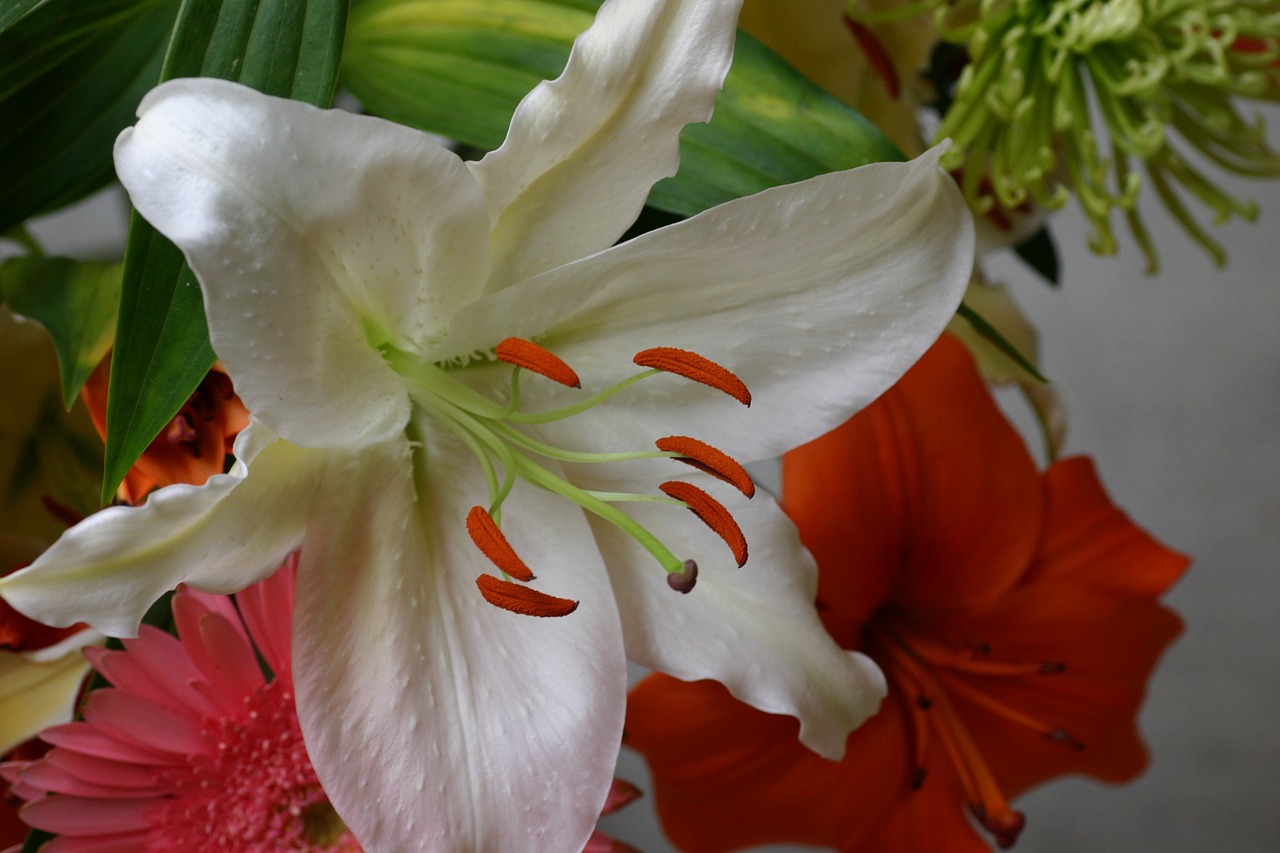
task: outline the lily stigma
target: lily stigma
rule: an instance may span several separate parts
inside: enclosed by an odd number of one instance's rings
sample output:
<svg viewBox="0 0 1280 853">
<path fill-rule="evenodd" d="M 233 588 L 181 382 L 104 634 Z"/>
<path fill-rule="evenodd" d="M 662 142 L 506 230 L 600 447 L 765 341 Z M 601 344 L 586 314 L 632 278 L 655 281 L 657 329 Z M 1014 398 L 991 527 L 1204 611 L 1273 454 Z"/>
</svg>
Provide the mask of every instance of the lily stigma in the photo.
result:
<svg viewBox="0 0 1280 853">
<path fill-rule="evenodd" d="M 732 57 L 736 0 L 608 0 L 576 42 L 562 77 L 533 88 L 517 109 L 503 146 L 469 163 L 425 134 L 377 118 L 317 109 L 214 79 L 170 80 L 143 98 L 139 121 L 116 142 L 116 169 L 139 213 L 181 249 L 200 283 L 212 344 L 252 417 L 234 443 L 235 466 L 201 486 L 167 485 L 137 507 L 109 507 L 75 526 L 29 568 L 0 581 L 0 593 L 18 610 L 53 625 L 82 620 L 113 636 L 132 636 L 149 604 L 178 584 L 220 595 L 252 585 L 299 550 L 292 653 L 298 719 L 313 766 L 335 809 L 366 850 L 581 850 L 608 795 L 623 724 L 628 660 L 685 679 L 715 678 L 752 706 L 797 717 L 806 746 L 838 757 L 848 732 L 876 709 L 885 685 L 872 662 L 833 643 L 812 608 L 817 573 L 795 530 L 768 494 L 746 501 L 740 464 L 774 457 L 833 428 L 888 387 L 930 345 L 953 314 L 972 270 L 973 221 L 933 151 L 909 163 L 877 164 L 747 196 L 619 244 L 656 181 L 676 171 L 683 125 L 707 119 Z"/>
</svg>

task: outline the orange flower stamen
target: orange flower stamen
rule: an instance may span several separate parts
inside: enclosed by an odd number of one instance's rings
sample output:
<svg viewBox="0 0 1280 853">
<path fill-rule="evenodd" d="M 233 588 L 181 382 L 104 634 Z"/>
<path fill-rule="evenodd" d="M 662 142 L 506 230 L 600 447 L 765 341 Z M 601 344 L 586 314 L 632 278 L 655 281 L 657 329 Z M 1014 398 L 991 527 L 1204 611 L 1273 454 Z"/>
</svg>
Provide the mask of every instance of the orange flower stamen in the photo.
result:
<svg viewBox="0 0 1280 853">
<path fill-rule="evenodd" d="M 1044 661 L 1036 663 L 1001 661 L 988 659 L 991 649 L 986 644 L 967 654 L 959 651 L 925 634 L 907 630 L 895 623 L 895 632 L 906 641 L 917 655 L 935 666 L 982 676 L 1001 677 L 1059 673 L 1065 670 L 1065 664 L 1059 661 Z"/>
<path fill-rule="evenodd" d="M 581 383 L 577 373 L 555 354 L 537 344 L 527 340 L 509 336 L 497 345 L 495 352 L 497 358 L 512 365 L 532 371 L 561 384 L 573 388 L 581 388 Z"/>
<path fill-rule="evenodd" d="M 530 569 L 518 555 L 489 513 L 481 506 L 473 506 L 466 519 L 466 529 L 473 542 L 484 555 L 506 574 L 524 582 L 534 580 L 535 576 Z"/>
<path fill-rule="evenodd" d="M 727 509 L 703 490 L 689 483 L 680 481 L 669 481 L 660 485 L 660 490 L 667 495 L 683 502 L 699 519 L 724 540 L 730 549 L 739 567 L 743 566 L 748 558 L 747 542 L 739 526 Z"/>
<path fill-rule="evenodd" d="M 1013 810 L 947 694 L 950 689 L 974 703 L 1072 749 L 1084 749 L 1084 744 L 1058 727 L 1050 726 L 1010 707 L 960 679 L 948 679 L 946 689 L 933 673 L 932 666 L 996 676 L 1052 675 L 1066 668 L 1061 662 L 1021 663 L 976 660 L 926 639 L 883 625 L 874 618 L 868 626 L 868 638 L 889 665 L 883 668 L 906 694 L 917 697 L 909 706 L 913 719 L 914 748 L 913 789 L 923 783 L 922 774 L 925 729 L 932 724 L 958 778 L 973 815 L 1002 850 L 1013 846 L 1026 821 L 1023 813 Z"/>
<path fill-rule="evenodd" d="M 926 707 L 917 706 L 922 714 L 929 714 L 940 741 L 959 777 L 972 813 L 982 826 L 993 835 L 998 847 L 1005 849 L 1013 845 L 1025 822 L 1024 816 L 1010 807 L 980 751 L 952 706 L 944 690 L 939 686 Z M 905 670 L 908 666 L 902 661 L 911 657 L 905 651 L 901 651 L 897 663 Z M 926 672 L 924 678 L 933 680 Z M 910 666 L 919 666 L 913 662 Z"/>
<path fill-rule="evenodd" d="M 639 366 L 656 369 L 682 376 L 726 393 L 747 407 L 751 405 L 751 394 L 744 382 L 726 368 L 696 353 L 672 347 L 657 347 L 644 350 L 636 354 L 632 361 Z"/>
<path fill-rule="evenodd" d="M 1085 750 L 1085 743 L 1061 728 L 1049 725 L 1036 718 L 1021 712 L 977 689 L 958 680 L 950 688 L 955 692 L 962 695 L 968 700 L 989 710 L 1015 723 L 1037 732 L 1049 740 L 1063 744 L 1078 751 Z"/>
<path fill-rule="evenodd" d="M 746 470 L 735 460 L 713 446 L 687 436 L 670 436 L 657 440 L 656 445 L 659 450 L 682 454 L 675 459 L 713 476 L 735 487 L 749 499 L 755 495 L 755 484 Z"/>
<path fill-rule="evenodd" d="M 578 606 L 578 601 L 552 596 L 534 589 L 522 586 L 510 581 L 502 580 L 487 574 L 483 574 L 477 577 L 476 582 L 482 596 L 491 604 L 502 609 L 522 615 L 540 617 L 558 617 L 565 616 L 575 611 Z"/>
</svg>

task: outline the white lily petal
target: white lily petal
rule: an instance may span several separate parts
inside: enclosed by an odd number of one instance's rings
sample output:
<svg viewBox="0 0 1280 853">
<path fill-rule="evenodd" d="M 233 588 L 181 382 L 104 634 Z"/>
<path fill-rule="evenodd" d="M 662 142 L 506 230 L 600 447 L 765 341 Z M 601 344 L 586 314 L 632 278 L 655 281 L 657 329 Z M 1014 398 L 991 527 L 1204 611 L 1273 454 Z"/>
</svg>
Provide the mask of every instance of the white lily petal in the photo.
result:
<svg viewBox="0 0 1280 853">
<path fill-rule="evenodd" d="M 892 384 L 940 334 L 962 297 L 972 266 L 972 222 L 953 180 L 937 169 L 937 149 L 907 164 L 876 164 L 771 190 L 727 204 L 479 300 L 458 314 L 442 357 L 467 353 L 507 334 L 537 339 L 574 367 L 588 390 L 602 388 L 634 370 L 628 361 L 635 352 L 652 346 L 673 346 L 695 351 L 728 367 L 746 382 L 756 399 L 749 413 L 724 395 L 679 378 L 655 376 L 583 416 L 555 424 L 564 446 L 588 448 L 648 441 L 673 429 L 711 441 L 743 462 L 775 456 L 834 428 Z M 530 382 L 529 409 L 566 401 L 573 392 Z"/>
<path fill-rule="evenodd" d="M 749 535 L 750 558 L 740 569 L 729 556 L 724 544 L 688 511 L 664 505 L 638 505 L 628 513 L 651 529 L 661 530 L 664 543 L 682 558 L 694 558 L 700 568 L 695 588 L 685 595 L 670 589 L 663 573 L 632 539 L 602 524 L 595 525 L 623 618 L 628 657 L 641 664 L 685 680 L 714 679 L 725 685 L 738 699 L 767 712 L 795 716 L 800 720 L 800 740 L 813 751 L 833 760 L 842 757 L 848 733 L 876 711 L 887 689 L 882 673 L 869 658 L 840 649 L 825 630 L 814 607 L 817 578 L 815 563 L 800 542 L 795 528 L 769 494 L 760 493 L 751 501 L 730 496 L 709 478 L 700 475 L 690 481 L 723 500 Z"/>
<path fill-rule="evenodd" d="M 684 124 L 707 121 L 731 61 L 739 0 L 651 0 L 643 3 L 605 2 L 592 25 L 576 40 L 564 73 L 557 80 L 541 83 L 519 104 L 504 144 L 471 167 L 486 193 L 494 226 L 491 241 L 495 267 L 488 289 L 494 290 L 611 246 L 635 220 L 653 183 L 676 172 L 679 155 L 678 137 Z"/>
<path fill-rule="evenodd" d="M 294 622 L 294 672 L 300 717 L 309 752 L 330 800 L 367 850 L 579 851 L 592 830 L 609 787 L 621 733 L 625 694 L 625 663 L 618 617 L 606 573 L 583 516 L 528 490 L 520 490 L 503 506 L 504 530 L 539 576 L 532 587 L 582 602 L 569 617 L 540 619 L 499 610 L 483 600 L 474 582 L 480 573 L 500 574 L 479 553 L 464 530 L 469 505 L 486 502 L 486 489 L 466 450 L 449 436 L 432 436 L 424 424 L 425 463 L 415 488 L 407 441 L 363 448 L 347 467 L 335 466 L 322 488 L 302 550 Z"/>
<path fill-rule="evenodd" d="M 0 754 L 7 752 L 40 733 L 45 727 L 71 721 L 82 683 L 89 670 L 89 663 L 80 650 L 83 646 L 102 641 L 102 636 L 94 630 L 83 630 L 58 643 L 61 653 L 55 656 L 42 656 L 37 653 L 0 651 Z"/>
<path fill-rule="evenodd" d="M 50 625 L 65 626 L 82 621 L 111 636 L 133 636 L 149 605 L 180 582 L 214 593 L 233 593 L 269 575 L 299 542 L 325 462 L 325 452 L 303 450 L 275 437 L 260 424 L 252 423 L 236 441 L 238 464 L 230 474 L 213 476 L 204 486 L 173 485 L 155 491 L 141 507 L 108 507 L 74 526 L 27 568 L 0 579 L 0 592 L 9 604 L 27 616 Z"/>
<path fill-rule="evenodd" d="M 257 417 L 295 445 L 330 446 L 379 440 L 404 428 L 409 406 L 400 382 L 376 350 L 383 342 L 411 351 L 442 335 L 452 312 L 475 297 L 488 274 L 488 217 L 477 185 L 459 159 L 422 133 L 388 122 L 269 97 L 225 80 L 174 80 L 153 90 L 141 101 L 138 124 L 120 135 L 115 152 L 117 172 L 142 215 L 181 248 L 202 284 L 213 346 L 235 379 L 237 391 Z"/>
</svg>

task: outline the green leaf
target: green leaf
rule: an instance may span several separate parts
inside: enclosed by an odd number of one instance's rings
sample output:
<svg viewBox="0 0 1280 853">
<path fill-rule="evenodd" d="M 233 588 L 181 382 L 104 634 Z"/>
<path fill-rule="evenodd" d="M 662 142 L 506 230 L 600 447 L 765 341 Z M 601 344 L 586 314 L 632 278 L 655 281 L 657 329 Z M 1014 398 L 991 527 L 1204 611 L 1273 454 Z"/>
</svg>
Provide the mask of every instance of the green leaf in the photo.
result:
<svg viewBox="0 0 1280 853">
<path fill-rule="evenodd" d="M 709 123 L 687 125 L 681 136 L 681 162 L 678 174 L 655 184 L 648 203 L 663 210 L 691 215 L 718 204 L 772 187 L 875 162 L 905 160 L 904 155 L 873 124 L 813 83 L 754 38 L 739 31 L 732 66 Z"/>
<path fill-rule="evenodd" d="M 21 849 L 20 853 L 38 853 L 41 846 L 56 837 L 54 835 L 37 829 L 32 829 L 29 833 Z"/>
<path fill-rule="evenodd" d="M 1060 282 L 1060 264 L 1055 244 L 1047 227 L 1041 227 L 1035 233 L 1014 247 L 1014 253 L 1051 285 L 1056 287 Z"/>
<path fill-rule="evenodd" d="M 0 293 L 14 313 L 36 321 L 45 327 L 51 337 L 59 363 L 63 404 L 69 410 L 89 375 L 110 349 L 115 330 L 121 283 L 121 264 L 94 262 L 79 262 L 65 258 L 19 257 L 0 263 Z"/>
<path fill-rule="evenodd" d="M 108 426 L 103 501 L 107 501 L 134 462 L 182 406 L 208 370 L 215 357 L 210 345 L 198 284 L 178 250 L 135 214 L 132 220 L 125 261 L 124 281 L 107 412 Z M 178 16 L 160 77 L 212 76 L 239 81 L 269 94 L 291 97 L 321 106 L 329 104 L 335 87 L 347 12 L 345 0 L 185 0 Z"/>
<path fill-rule="evenodd" d="M 957 310 L 957 314 L 968 322 L 976 332 L 996 347 L 1005 355 L 1034 378 L 1041 382 L 1046 383 L 1050 381 L 1040 373 L 1032 361 L 1025 356 L 1021 351 L 999 332 L 997 328 L 976 311 L 966 304 L 962 302 Z"/>
<path fill-rule="evenodd" d="M 589 25 L 598 2 L 579 0 L 369 0 L 354 8 L 343 63 L 343 81 L 371 112 L 486 150 L 500 145 L 517 102 L 540 81 L 558 76 L 566 61 L 573 38 Z M 734 62 L 710 123 L 689 125 L 681 136 L 681 164 L 678 174 L 655 185 L 648 203 L 668 212 L 689 215 L 722 202 L 774 186 L 872 162 L 905 158 L 871 123 L 808 80 L 752 37 L 739 33 Z"/>
<path fill-rule="evenodd" d="M 163 50 L 178 7 L 176 0 L 50 0 L 21 17 L 0 35 L 0 171 L 0 234 L 34 216 L 74 202 L 107 184 L 113 177 L 111 150 L 117 134 L 132 122 L 138 100 L 158 80 Z"/>
<path fill-rule="evenodd" d="M 102 502 L 107 503 L 135 461 L 179 411 L 216 359 L 209 343 L 200 290 L 180 251 L 134 212 L 132 216 L 124 266 L 123 284 L 107 402 L 107 425 Z"/>
<path fill-rule="evenodd" d="M 36 5 L 40 0 L 1 0 L 0 5 L 0 32 L 6 30 Z"/>
</svg>

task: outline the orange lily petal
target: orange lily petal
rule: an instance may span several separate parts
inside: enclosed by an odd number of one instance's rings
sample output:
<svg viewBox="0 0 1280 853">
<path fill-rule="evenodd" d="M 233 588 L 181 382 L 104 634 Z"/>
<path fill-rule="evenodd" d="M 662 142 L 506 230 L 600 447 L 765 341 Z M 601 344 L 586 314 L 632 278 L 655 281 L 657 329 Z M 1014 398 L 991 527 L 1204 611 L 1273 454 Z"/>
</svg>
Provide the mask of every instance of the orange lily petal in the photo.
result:
<svg viewBox="0 0 1280 853">
<path fill-rule="evenodd" d="M 986 697 L 1065 731 L 1084 745 L 1078 750 L 1051 740 L 1025 727 L 1017 726 L 954 690 L 950 695 L 1006 795 L 1012 797 L 1048 778 L 1076 772 L 1111 782 L 1128 781 L 1143 770 L 1148 759 L 1137 728 L 1137 714 L 1145 694 L 1145 685 L 1162 651 L 1182 630 L 1179 618 L 1156 603 L 1101 593 L 1065 594 L 1065 590 L 1038 589 L 1011 596 L 1007 605 L 992 613 L 991 621 L 1000 623 L 998 646 L 1005 654 L 1032 660 L 1052 655 L 1067 662 L 1063 673 L 985 680 L 967 679 L 984 691 Z M 951 684 L 958 678 L 943 674 L 943 684 Z"/>
<path fill-rule="evenodd" d="M 945 334 L 902 379 L 876 402 L 837 430 L 785 455 L 783 466 L 783 503 L 820 566 L 819 600 L 859 623 L 891 595 L 900 606 L 918 613 L 977 607 L 994 600 L 1016 584 L 1030 562 L 1041 529 L 1044 500 L 1037 472 L 1021 440 L 991 399 L 965 348 Z"/>
<path fill-rule="evenodd" d="M 825 761 L 799 744 L 794 719 L 763 713 L 734 700 L 720 684 L 707 681 L 688 683 L 660 674 L 641 680 L 629 696 L 625 744 L 643 753 L 653 774 L 654 801 L 664 829 L 680 849 L 690 853 L 715 853 L 768 843 L 803 843 L 877 853 L 985 853 L 988 849 L 964 815 L 959 787 L 948 765 L 935 759 L 920 790 L 912 790 L 907 756 L 911 753 L 899 694 L 893 691 L 880 712 L 850 735 L 845 761 Z"/>
<path fill-rule="evenodd" d="M 1119 783 L 1139 773 L 1148 759 L 1135 723 L 1148 677 L 1182 622 L 1155 600 L 1186 569 L 1187 559 L 1150 538 L 1109 501 L 1089 459 L 1066 459 L 1039 476 L 1020 440 L 999 412 L 964 350 L 945 337 L 901 382 L 842 428 L 786 457 L 784 469 L 784 501 L 819 564 L 818 610 L 841 646 L 866 649 L 886 669 L 891 691 L 882 711 L 849 737 L 847 757 L 835 766 L 806 753 L 794 742 L 794 727 L 738 705 L 720 688 L 651 678 L 637 688 L 628 722 L 629 741 L 651 759 L 658 809 L 674 839 L 695 853 L 777 841 L 798 841 L 866 851 L 986 851 L 989 843 L 964 812 L 966 801 L 997 806 L 1050 777 L 1076 772 Z M 919 765 L 925 770 L 922 787 L 913 791 L 909 777 Z"/>
<path fill-rule="evenodd" d="M 166 429 L 148 447 L 127 474 L 119 490 L 120 498 L 128 503 L 140 503 L 152 489 L 176 483 L 202 484 L 211 476 L 224 472 L 225 458 L 231 451 L 235 436 L 248 425 L 248 411 L 231 388 L 230 380 L 220 363 L 215 363 L 201 385 Z M 105 441 L 106 429 L 106 406 L 110 359 L 109 353 L 95 369 L 83 387 L 81 393 L 95 428 Z"/>
<path fill-rule="evenodd" d="M 1185 571 L 1189 564 L 1189 558 L 1165 547 L 1136 525 L 1111 502 L 1099 479 L 1093 461 L 1084 457 L 1074 457 L 1054 463 L 1043 475 L 1048 507 L 1046 526 L 1037 561 L 1027 581 L 1043 576 L 1070 576 L 1073 583 L 1091 583 L 1123 593 L 1154 598 L 1164 593 Z"/>
</svg>

